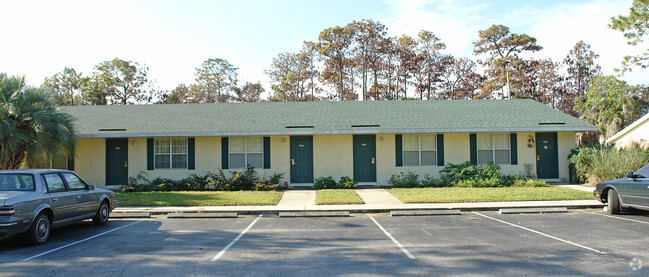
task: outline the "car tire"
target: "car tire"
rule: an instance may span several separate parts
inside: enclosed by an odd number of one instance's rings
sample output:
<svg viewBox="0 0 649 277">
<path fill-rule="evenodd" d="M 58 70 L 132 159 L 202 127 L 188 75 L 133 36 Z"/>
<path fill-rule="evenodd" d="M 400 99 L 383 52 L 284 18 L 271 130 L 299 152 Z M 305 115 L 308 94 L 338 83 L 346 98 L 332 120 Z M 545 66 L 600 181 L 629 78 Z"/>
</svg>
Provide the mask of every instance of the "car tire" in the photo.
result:
<svg viewBox="0 0 649 277">
<path fill-rule="evenodd" d="M 614 189 L 610 189 L 607 196 L 608 212 L 611 214 L 619 214 L 621 209 L 620 210 L 620 206 L 618 194 L 616 190 Z"/>
<path fill-rule="evenodd" d="M 108 222 L 110 211 L 108 204 L 106 201 L 102 201 L 96 214 L 92 219 L 92 220 L 94 224 L 99 226 L 104 225 Z"/>
<path fill-rule="evenodd" d="M 43 213 L 39 213 L 32 224 L 28 230 L 25 234 L 25 237 L 28 243 L 32 245 L 40 245 L 46 242 L 49 237 L 51 229 L 51 222 L 49 217 Z"/>
</svg>

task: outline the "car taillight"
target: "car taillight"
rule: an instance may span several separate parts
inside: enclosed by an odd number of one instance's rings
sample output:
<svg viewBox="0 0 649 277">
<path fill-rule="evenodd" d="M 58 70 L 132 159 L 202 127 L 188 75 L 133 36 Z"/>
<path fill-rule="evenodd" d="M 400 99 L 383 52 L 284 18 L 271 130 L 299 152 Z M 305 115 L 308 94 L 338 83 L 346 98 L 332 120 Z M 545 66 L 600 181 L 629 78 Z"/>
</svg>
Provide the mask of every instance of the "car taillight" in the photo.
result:
<svg viewBox="0 0 649 277">
<path fill-rule="evenodd" d="M 14 207 L 0 207 L 0 216 L 11 216 L 15 215 L 15 211 Z"/>
</svg>

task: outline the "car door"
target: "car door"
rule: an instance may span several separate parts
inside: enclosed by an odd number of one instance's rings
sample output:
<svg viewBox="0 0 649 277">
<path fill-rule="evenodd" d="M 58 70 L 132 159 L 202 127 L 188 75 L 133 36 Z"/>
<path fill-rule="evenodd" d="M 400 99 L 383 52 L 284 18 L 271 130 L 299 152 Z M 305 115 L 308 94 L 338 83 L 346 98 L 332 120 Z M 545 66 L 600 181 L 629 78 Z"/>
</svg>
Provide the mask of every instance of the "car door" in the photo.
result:
<svg viewBox="0 0 649 277">
<path fill-rule="evenodd" d="M 647 207 L 649 207 L 649 177 L 649 164 L 639 170 L 634 174 L 638 178 L 628 178 L 625 183 L 622 195 L 623 200 L 625 204 L 636 205 Z"/>
<path fill-rule="evenodd" d="M 54 216 L 53 221 L 55 222 L 69 219 L 75 215 L 76 211 L 76 203 L 72 194 L 67 188 L 63 179 L 58 173 L 47 173 L 42 175 L 46 185 L 50 204 L 54 210 Z"/>
<path fill-rule="evenodd" d="M 87 185 L 83 180 L 73 173 L 69 172 L 62 172 L 61 174 L 66 182 L 70 190 L 74 197 L 75 202 L 77 207 L 77 215 L 84 215 L 93 214 L 97 211 L 98 207 L 98 197 L 94 191 L 90 190 L 90 186 Z"/>
</svg>

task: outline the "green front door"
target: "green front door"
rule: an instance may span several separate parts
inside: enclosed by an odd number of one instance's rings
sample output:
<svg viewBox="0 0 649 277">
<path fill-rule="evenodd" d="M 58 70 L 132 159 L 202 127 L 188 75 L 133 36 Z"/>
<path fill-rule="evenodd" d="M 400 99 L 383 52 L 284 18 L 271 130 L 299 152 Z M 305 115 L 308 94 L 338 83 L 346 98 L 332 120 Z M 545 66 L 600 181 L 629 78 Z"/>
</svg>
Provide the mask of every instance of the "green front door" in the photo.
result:
<svg viewBox="0 0 649 277">
<path fill-rule="evenodd" d="M 291 183 L 313 183 L 313 137 L 309 136 L 292 136 L 290 139 L 290 167 Z"/>
<path fill-rule="evenodd" d="M 537 165 L 537 177 L 540 179 L 559 179 L 558 166 L 558 158 L 557 137 L 557 133 L 536 133 L 536 143 Z"/>
<path fill-rule="evenodd" d="M 126 185 L 128 181 L 128 139 L 106 139 L 106 185 Z"/>
<path fill-rule="evenodd" d="M 376 140 L 375 135 L 355 135 L 353 138 L 353 149 L 354 171 L 354 179 L 359 182 L 376 182 Z"/>
</svg>

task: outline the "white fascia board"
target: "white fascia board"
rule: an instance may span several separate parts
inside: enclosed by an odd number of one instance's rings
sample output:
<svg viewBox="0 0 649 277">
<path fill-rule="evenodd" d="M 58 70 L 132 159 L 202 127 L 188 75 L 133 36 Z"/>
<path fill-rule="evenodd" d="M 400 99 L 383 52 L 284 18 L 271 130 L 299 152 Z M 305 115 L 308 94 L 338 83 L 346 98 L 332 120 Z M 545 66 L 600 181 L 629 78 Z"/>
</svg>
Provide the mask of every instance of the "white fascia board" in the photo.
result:
<svg viewBox="0 0 649 277">
<path fill-rule="evenodd" d="M 370 129 L 344 130 L 292 130 L 269 132 L 185 132 L 135 133 L 89 134 L 79 134 L 78 137 L 83 138 L 117 138 L 140 137 L 197 137 L 214 136 L 218 137 L 231 136 L 262 136 L 291 135 L 322 135 L 345 134 L 392 134 L 415 133 L 447 133 L 488 132 L 547 132 L 570 131 L 578 132 L 593 131 L 598 130 L 594 127 L 575 127 L 553 126 L 544 126 L 546 127 L 528 128 L 497 128 L 479 129 L 475 128 L 457 129 Z"/>
</svg>

